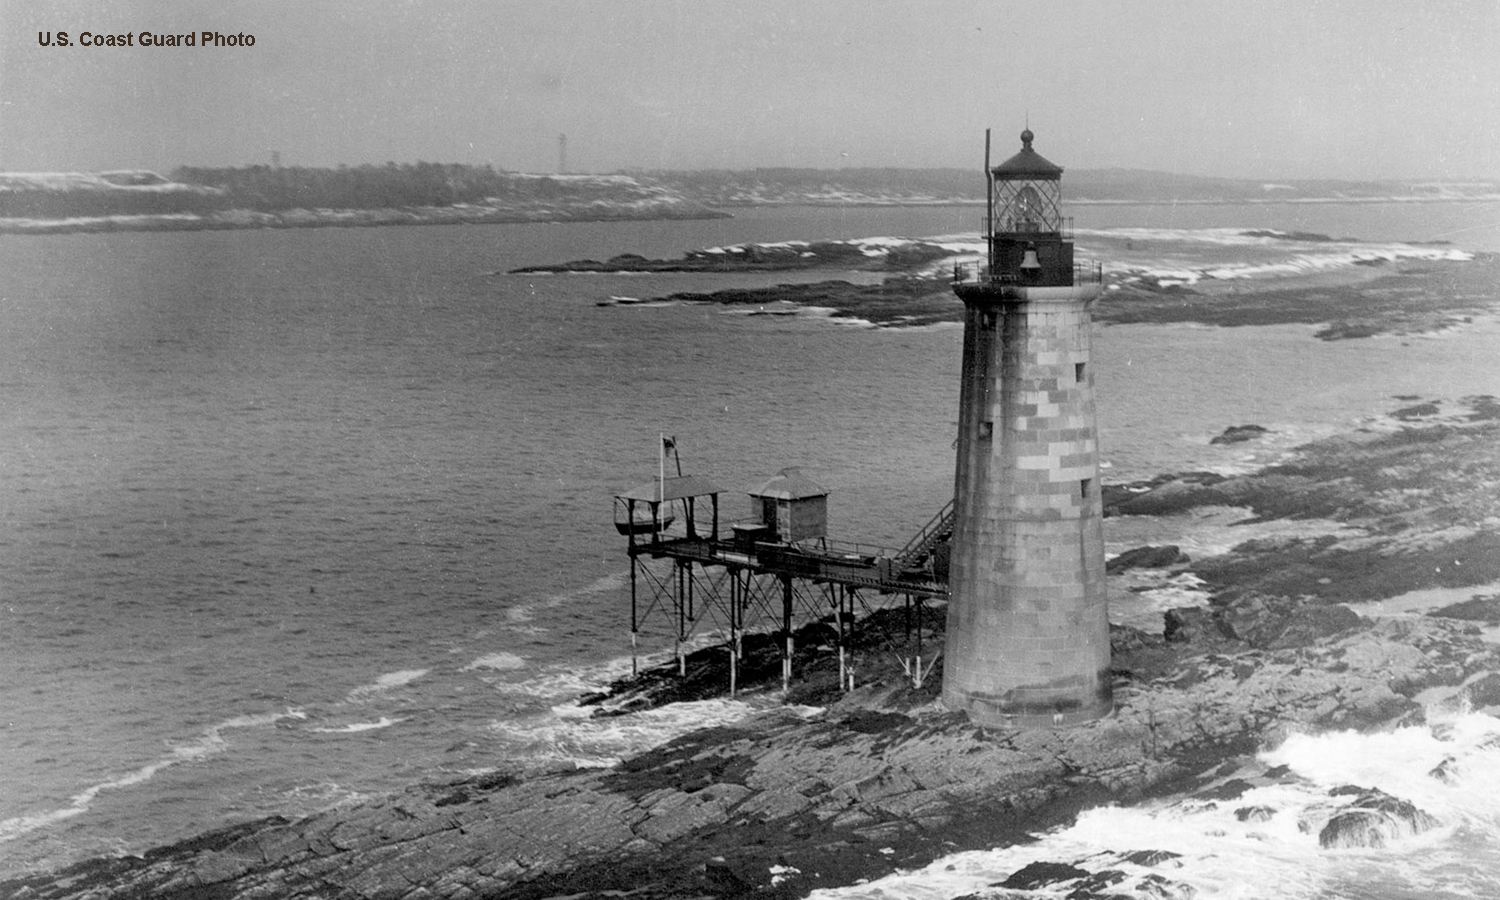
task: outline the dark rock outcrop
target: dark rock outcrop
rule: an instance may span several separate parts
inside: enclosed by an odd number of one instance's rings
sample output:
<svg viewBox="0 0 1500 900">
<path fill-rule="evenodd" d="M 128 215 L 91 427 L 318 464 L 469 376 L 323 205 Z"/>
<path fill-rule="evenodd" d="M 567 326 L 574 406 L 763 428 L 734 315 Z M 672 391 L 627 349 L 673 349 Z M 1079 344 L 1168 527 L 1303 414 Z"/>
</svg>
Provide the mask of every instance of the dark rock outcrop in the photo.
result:
<svg viewBox="0 0 1500 900">
<path fill-rule="evenodd" d="M 1440 824 L 1437 819 L 1406 801 L 1377 790 L 1360 791 L 1349 806 L 1332 817 L 1319 833 L 1319 845 L 1326 849 L 1349 848 L 1378 848 L 1387 846 L 1390 842 L 1424 832 Z"/>
<path fill-rule="evenodd" d="M 1224 641 L 1239 642 L 1260 649 L 1276 650 L 1307 646 L 1318 641 L 1369 626 L 1369 621 L 1347 607 L 1339 605 L 1320 605 L 1290 598 L 1251 595 L 1215 602 L 1212 606 L 1175 608 L 1164 614 L 1164 637 L 1170 643 L 1194 643 L 1205 646 Z"/>
<path fill-rule="evenodd" d="M 1164 636 L 1167 642 L 1201 644 L 1207 641 L 1221 640 L 1232 637 L 1222 629 L 1220 621 L 1215 616 L 1212 609 L 1201 607 L 1184 607 L 1170 610 L 1164 614 Z"/>
<path fill-rule="evenodd" d="M 1253 424 L 1229 426 L 1219 435 L 1210 440 L 1211 445 L 1239 443 L 1248 441 L 1269 433 L 1269 429 Z"/>
<path fill-rule="evenodd" d="M 1500 595 L 1475 595 L 1468 600 L 1455 603 L 1427 612 L 1429 616 L 1485 623 L 1492 625 L 1500 624 Z"/>
<path fill-rule="evenodd" d="M 1316 605 L 1286 598 L 1272 598 L 1253 595 L 1222 606 L 1216 613 L 1222 632 L 1258 648 L 1277 649 L 1305 646 L 1319 640 L 1361 627 L 1368 622 L 1348 607 L 1340 605 Z"/>
<path fill-rule="evenodd" d="M 1028 864 L 994 886 L 1017 890 L 1033 890 L 1052 885 L 1084 878 L 1090 875 L 1089 871 L 1064 863 L 1039 861 Z"/>
<path fill-rule="evenodd" d="M 513 269 L 509 274 L 578 272 L 637 273 L 794 271 L 821 268 L 904 271 L 912 270 L 954 255 L 954 251 L 938 244 L 912 239 L 902 244 L 881 243 L 874 245 L 853 241 L 778 242 L 771 244 L 748 243 L 709 250 L 692 250 L 675 259 L 651 259 L 632 253 L 619 254 L 606 261 L 582 259 L 560 263 L 532 265 Z"/>
<path fill-rule="evenodd" d="M 1108 574 L 1116 574 L 1135 568 L 1164 568 L 1189 562 L 1190 558 L 1175 545 L 1165 545 L 1159 546 L 1152 545 L 1130 549 L 1107 561 L 1106 568 Z"/>
</svg>

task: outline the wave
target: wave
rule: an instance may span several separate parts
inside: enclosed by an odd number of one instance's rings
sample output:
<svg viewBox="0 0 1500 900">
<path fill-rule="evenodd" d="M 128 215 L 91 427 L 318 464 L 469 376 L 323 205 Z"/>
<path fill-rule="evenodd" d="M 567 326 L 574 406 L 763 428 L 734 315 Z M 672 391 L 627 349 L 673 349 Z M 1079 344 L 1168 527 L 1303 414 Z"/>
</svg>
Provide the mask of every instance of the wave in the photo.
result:
<svg viewBox="0 0 1500 900">
<path fill-rule="evenodd" d="M 526 720 L 511 719 L 493 722 L 489 728 L 532 760 L 569 762 L 581 767 L 600 767 L 616 765 L 621 759 L 637 754 L 695 729 L 731 724 L 775 702 L 777 698 L 717 699 L 676 703 L 625 715 L 594 718 L 589 708 L 568 704 L 556 706 L 546 715 Z"/>
<path fill-rule="evenodd" d="M 311 732 L 329 734 L 340 734 L 355 733 L 386 728 L 407 720 L 403 718 L 393 719 L 389 717 L 383 717 L 375 722 L 360 722 L 334 727 L 317 727 L 306 729 Z"/>
<path fill-rule="evenodd" d="M 353 689 L 349 692 L 348 699 L 352 701 L 364 698 L 406 685 L 428 674 L 430 669 L 413 669 L 391 672 L 379 676 L 374 683 L 360 686 Z"/>
<path fill-rule="evenodd" d="M 494 688 L 505 693 L 554 702 L 600 691 L 616 680 L 632 673 L 632 659 L 628 656 L 621 656 L 586 665 L 551 666 L 522 681 L 499 684 Z M 670 651 L 639 655 L 637 662 L 642 669 L 665 662 L 673 657 Z M 713 638 L 702 638 L 706 642 L 711 642 Z"/>
<path fill-rule="evenodd" d="M 70 798 L 69 805 L 51 811 L 0 821 L 0 842 L 8 841 L 30 832 L 87 812 L 93 802 L 101 793 L 144 783 L 161 771 L 184 762 L 198 761 L 221 752 L 229 746 L 222 733 L 228 730 L 259 727 L 273 724 L 284 719 L 305 719 L 306 713 L 290 707 L 285 712 L 241 715 L 218 723 L 201 731 L 197 740 L 171 748 L 166 756 L 119 777 L 92 785 Z"/>
<path fill-rule="evenodd" d="M 1074 235 L 1137 242 L 1166 242 L 1211 244 L 1223 246 L 1283 246 L 1289 243 L 1313 245 L 1360 243 L 1352 240 L 1340 240 L 1321 235 L 1278 231 L 1274 229 L 1235 227 L 1187 228 L 1119 227 L 1094 229 L 1084 228 L 1075 229 Z"/>
<path fill-rule="evenodd" d="M 1161 286 L 1196 285 L 1204 281 L 1225 281 L 1305 277 L 1406 260 L 1465 262 L 1474 260 L 1473 253 L 1443 245 L 1388 242 L 1373 243 L 1301 232 L 1238 228 L 1175 229 L 1159 228 L 1114 228 L 1110 229 L 1079 229 L 1076 234 L 1107 243 L 1107 247 L 1085 252 L 1105 260 L 1102 270 L 1116 283 L 1142 278 L 1155 280 Z M 1225 253 L 1212 252 L 1223 247 Z"/>
<path fill-rule="evenodd" d="M 561 592 L 533 602 L 518 604 L 507 609 L 505 614 L 508 622 L 519 624 L 531 622 L 538 611 L 576 604 L 579 601 L 609 591 L 617 591 L 624 587 L 628 579 L 628 570 L 603 576 L 586 586 Z"/>
<path fill-rule="evenodd" d="M 1157 263 L 1107 262 L 1103 266 L 1104 274 L 1119 277 L 1148 277 L 1156 280 L 1164 287 L 1176 284 L 1195 285 L 1204 280 L 1221 281 L 1292 277 L 1314 275 L 1380 262 L 1393 262 L 1404 259 L 1432 261 L 1471 261 L 1474 255 L 1460 250 L 1395 245 L 1323 254 L 1298 254 L 1285 259 L 1258 263 L 1210 264 L 1194 267 Z"/>
<path fill-rule="evenodd" d="M 1130 896 L 1311 900 L 1355 896 L 1379 900 L 1411 897 L 1463 899 L 1500 896 L 1500 719 L 1462 711 L 1426 724 L 1379 733 L 1337 732 L 1295 735 L 1193 794 L 1130 807 L 1101 807 L 1081 813 L 1074 824 L 1038 836 L 1035 843 L 950 855 L 926 867 L 855 886 L 814 892 L 813 897 L 870 900 L 889 897 L 944 898 L 967 894 L 1021 898 L 1062 896 L 1078 884 L 1079 874 L 1037 889 L 995 893 L 990 889 L 1029 865 L 1046 862 L 1090 873 L 1117 872 L 1121 879 L 1109 889 Z M 1373 788 L 1421 811 L 1416 827 L 1389 824 L 1369 846 L 1350 846 L 1328 833 L 1336 818 L 1360 809 Z"/>
<path fill-rule="evenodd" d="M 478 658 L 465 665 L 460 671 L 472 671 L 477 669 L 510 670 L 521 669 L 527 667 L 527 660 L 517 655 L 503 651 L 486 655 Z"/>
</svg>

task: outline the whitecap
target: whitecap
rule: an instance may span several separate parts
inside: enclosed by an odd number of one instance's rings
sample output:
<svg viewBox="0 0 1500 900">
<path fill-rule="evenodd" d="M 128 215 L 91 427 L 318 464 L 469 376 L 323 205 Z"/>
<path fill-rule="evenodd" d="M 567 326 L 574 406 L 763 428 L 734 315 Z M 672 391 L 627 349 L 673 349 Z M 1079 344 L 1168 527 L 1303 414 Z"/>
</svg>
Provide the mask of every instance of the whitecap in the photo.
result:
<svg viewBox="0 0 1500 900">
<path fill-rule="evenodd" d="M 1394 262 L 1402 260 L 1465 262 L 1475 258 L 1472 253 L 1451 248 L 1402 244 L 1371 245 L 1356 244 L 1337 249 L 1326 249 L 1329 245 L 1318 243 L 1319 253 L 1311 250 L 1264 262 L 1206 263 L 1196 266 L 1183 266 L 1180 261 L 1157 260 L 1147 262 L 1111 261 L 1104 264 L 1104 273 L 1119 278 L 1151 278 L 1164 287 L 1176 285 L 1196 285 L 1206 279 L 1216 281 L 1244 281 L 1307 276 L 1348 269 L 1377 262 Z M 1206 241 L 1210 243 L 1235 243 L 1229 236 Z"/>
<path fill-rule="evenodd" d="M 461 669 L 461 671 L 470 671 L 478 669 L 511 670 L 525 668 L 527 664 L 525 659 L 514 654 L 502 651 L 480 657 L 472 661 Z"/>
<path fill-rule="evenodd" d="M 617 591 L 624 587 L 628 578 L 628 570 L 603 576 L 583 587 L 558 593 L 537 601 L 515 605 L 506 610 L 506 618 L 508 622 L 522 624 L 531 622 L 538 611 L 574 604 L 589 597 L 610 591 Z"/>
<path fill-rule="evenodd" d="M 428 674 L 430 669 L 413 669 L 397 671 L 380 675 L 374 683 L 357 687 L 350 691 L 349 700 L 355 700 L 406 685 Z"/>
<path fill-rule="evenodd" d="M 358 722 L 335 727 L 316 727 L 307 729 L 314 733 L 337 734 L 355 733 L 386 728 L 407 720 L 403 718 L 393 719 L 389 717 L 383 717 L 375 722 Z"/>
</svg>

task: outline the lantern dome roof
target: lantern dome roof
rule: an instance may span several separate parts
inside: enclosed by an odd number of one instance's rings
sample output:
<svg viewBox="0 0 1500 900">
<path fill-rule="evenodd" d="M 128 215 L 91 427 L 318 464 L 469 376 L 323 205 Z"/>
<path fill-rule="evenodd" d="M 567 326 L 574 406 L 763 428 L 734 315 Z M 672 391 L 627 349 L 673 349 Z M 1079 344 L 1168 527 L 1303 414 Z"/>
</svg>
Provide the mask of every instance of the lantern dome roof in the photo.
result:
<svg viewBox="0 0 1500 900">
<path fill-rule="evenodd" d="M 1021 132 L 1022 150 L 993 168 L 991 173 L 1000 180 L 1059 180 L 1063 169 L 1043 157 L 1032 148 L 1033 134 L 1029 128 Z"/>
</svg>

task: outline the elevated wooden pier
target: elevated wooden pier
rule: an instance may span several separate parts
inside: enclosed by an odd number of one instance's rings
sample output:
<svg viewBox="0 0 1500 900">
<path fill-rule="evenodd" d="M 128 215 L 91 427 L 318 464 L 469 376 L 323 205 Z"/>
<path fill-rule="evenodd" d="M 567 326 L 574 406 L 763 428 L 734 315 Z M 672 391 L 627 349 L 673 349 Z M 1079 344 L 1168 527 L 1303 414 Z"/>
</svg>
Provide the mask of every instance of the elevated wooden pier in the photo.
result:
<svg viewBox="0 0 1500 900">
<path fill-rule="evenodd" d="M 783 689 L 790 686 L 796 634 L 811 635 L 838 648 L 840 686 L 853 687 L 855 664 L 848 651 L 850 631 L 856 616 L 900 603 L 908 611 L 905 640 L 891 640 L 893 651 L 918 683 L 934 659 L 923 660 L 920 628 L 912 645 L 911 619 L 920 620 L 922 604 L 947 599 L 947 543 L 952 534 L 953 504 L 949 503 L 900 550 L 830 540 L 826 535 L 826 492 L 796 469 L 786 469 L 748 493 L 759 516 L 720 531 L 719 496 L 724 489 L 698 476 L 665 477 L 616 497 L 616 528 L 626 539 L 630 562 L 632 659 L 639 666 L 639 639 L 645 622 L 666 617 L 673 636 L 674 652 L 684 673 L 688 649 L 694 642 L 721 640 L 729 653 L 730 690 L 736 692 L 742 637 L 748 631 L 773 631 L 783 640 Z"/>
</svg>

